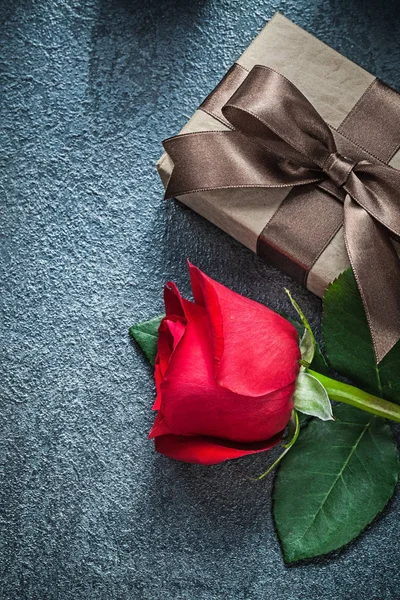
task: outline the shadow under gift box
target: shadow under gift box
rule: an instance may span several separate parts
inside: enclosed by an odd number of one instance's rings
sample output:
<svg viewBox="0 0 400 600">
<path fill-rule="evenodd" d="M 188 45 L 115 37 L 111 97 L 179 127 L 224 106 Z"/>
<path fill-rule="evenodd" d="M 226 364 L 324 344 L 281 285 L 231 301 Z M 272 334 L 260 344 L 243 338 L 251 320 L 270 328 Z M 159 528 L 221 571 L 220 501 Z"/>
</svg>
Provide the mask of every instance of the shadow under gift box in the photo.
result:
<svg viewBox="0 0 400 600">
<path fill-rule="evenodd" d="M 395 168 L 400 169 L 400 94 L 385 86 L 390 102 L 387 111 L 379 111 L 384 118 L 384 124 L 375 118 L 375 107 L 381 100 L 379 80 L 278 13 L 264 28 L 180 132 L 185 133 L 229 130 L 219 109 L 221 98 L 225 93 L 227 101 L 255 65 L 263 65 L 272 68 L 292 82 L 307 98 L 333 131 L 337 130 L 368 153 L 373 163 L 377 159 Z M 263 255 L 261 240 L 268 235 L 270 244 L 265 257 L 301 282 L 316 295 L 322 297 L 328 284 L 350 265 L 344 241 L 342 217 L 338 217 L 338 201 L 320 191 L 320 202 L 314 205 L 310 214 L 306 185 L 304 189 L 282 188 L 254 188 L 207 190 L 180 196 L 176 198 L 197 212 L 253 251 Z M 165 188 L 173 169 L 173 162 L 165 152 L 156 165 Z M 327 241 L 322 248 L 311 246 L 310 239 L 322 237 Z M 400 246 L 394 241 L 398 254 Z"/>
</svg>

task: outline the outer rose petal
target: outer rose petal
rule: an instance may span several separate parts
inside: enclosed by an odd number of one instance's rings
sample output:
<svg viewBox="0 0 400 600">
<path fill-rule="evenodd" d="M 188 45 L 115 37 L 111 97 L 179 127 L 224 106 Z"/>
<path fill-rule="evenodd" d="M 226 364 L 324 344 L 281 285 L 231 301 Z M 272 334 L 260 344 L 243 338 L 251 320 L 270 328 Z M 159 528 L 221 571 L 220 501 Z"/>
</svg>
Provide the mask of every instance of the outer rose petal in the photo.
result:
<svg viewBox="0 0 400 600">
<path fill-rule="evenodd" d="M 185 322 L 179 317 L 174 316 L 172 317 L 165 317 L 160 324 L 158 332 L 158 341 L 157 348 L 158 350 L 155 363 L 155 369 L 154 374 L 157 394 L 155 402 L 153 406 L 153 410 L 159 410 L 161 403 L 161 383 L 165 374 L 171 356 L 175 348 L 184 332 L 185 326 Z"/>
<path fill-rule="evenodd" d="M 175 283 L 170 281 L 164 286 L 164 302 L 167 316 L 175 315 L 180 317 L 185 318 L 185 314 L 184 309 L 182 303 L 182 298 L 180 293 Z"/>
<path fill-rule="evenodd" d="M 149 440 L 158 436 L 162 436 L 166 434 L 171 434 L 171 431 L 169 429 L 161 412 L 159 412 L 156 418 L 152 428 L 148 436 Z"/>
<path fill-rule="evenodd" d="M 264 306 L 232 291 L 207 276 L 194 266 L 189 264 L 193 292 L 196 303 L 205 306 L 212 327 L 212 331 L 215 377 L 220 385 L 238 394 L 254 397 L 264 395 L 287 386 L 296 380 L 299 370 L 300 349 L 297 331 L 286 319 Z"/>
<path fill-rule="evenodd" d="M 240 443 L 259 442 L 267 440 L 284 429 L 289 420 L 293 404 L 292 397 L 294 392 L 295 382 L 283 388 L 261 397 L 247 397 L 236 394 L 218 385 L 215 381 L 212 356 L 212 350 L 208 317 L 205 313 L 201 318 L 188 323 L 184 334 L 170 359 L 168 367 L 160 387 L 162 398 L 162 413 L 170 431 L 176 435 L 215 437 Z"/>
<path fill-rule="evenodd" d="M 188 321 L 199 316 L 204 312 L 204 308 L 193 303 L 182 297 L 175 283 L 170 281 L 164 286 L 164 302 L 167 316 L 171 316 L 174 315 L 179 316 Z"/>
<path fill-rule="evenodd" d="M 163 377 L 161 371 L 161 369 L 158 356 L 156 358 L 154 375 L 156 390 L 156 398 L 152 408 L 154 410 L 159 410 L 161 406 L 161 393 L 160 388 Z"/>
<path fill-rule="evenodd" d="M 172 353 L 176 347 L 184 333 L 186 325 L 186 323 L 179 320 L 171 320 L 168 318 L 165 319 L 165 324 L 169 331 L 172 337 Z"/>
<path fill-rule="evenodd" d="M 251 454 L 259 453 L 267 450 L 278 444 L 282 437 L 282 432 L 272 438 L 263 442 L 248 444 L 230 443 L 224 440 L 199 436 L 194 437 L 170 435 L 162 435 L 155 439 L 155 447 L 157 451 L 171 458 L 185 462 L 194 463 L 205 465 L 217 464 L 226 460 L 237 458 Z"/>
<path fill-rule="evenodd" d="M 153 405 L 153 410 L 159 410 L 161 406 L 161 392 L 160 387 L 171 356 L 174 350 L 183 334 L 185 325 L 187 321 L 194 319 L 205 313 L 204 307 L 198 306 L 182 297 L 175 283 L 170 281 L 164 286 L 164 300 L 166 312 L 166 316 L 162 321 L 159 328 L 158 349 L 155 365 L 155 370 L 154 374 L 156 387 L 156 399 Z"/>
</svg>

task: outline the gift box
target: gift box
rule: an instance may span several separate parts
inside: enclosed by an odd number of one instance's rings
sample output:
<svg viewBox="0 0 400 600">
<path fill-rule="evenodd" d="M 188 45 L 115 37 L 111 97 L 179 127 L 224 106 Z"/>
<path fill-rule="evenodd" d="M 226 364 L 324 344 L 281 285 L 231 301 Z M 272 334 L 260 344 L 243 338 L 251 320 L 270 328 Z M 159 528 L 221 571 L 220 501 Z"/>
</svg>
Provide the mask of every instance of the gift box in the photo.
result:
<svg viewBox="0 0 400 600">
<path fill-rule="evenodd" d="M 377 175 L 379 180 L 381 165 L 390 165 L 383 175 L 388 181 L 400 166 L 400 94 L 281 15 L 277 13 L 264 28 L 201 105 L 178 135 L 212 131 L 218 141 L 217 132 L 231 132 L 229 158 L 233 185 L 221 184 L 217 175 L 205 172 L 213 169 L 212 156 L 219 157 L 218 143 L 205 159 L 204 137 L 184 136 L 191 145 L 191 163 L 175 165 L 180 172 L 179 179 L 186 179 L 186 193 L 173 193 L 177 199 L 203 216 L 243 244 L 305 285 L 311 291 L 322 298 L 328 284 L 349 266 L 349 244 L 354 246 L 355 263 L 362 263 L 359 269 L 362 295 L 374 340 L 386 338 L 379 349 L 375 346 L 379 360 L 397 340 L 400 333 L 388 325 L 388 320 L 400 322 L 400 297 L 394 288 L 399 285 L 392 257 L 386 260 L 390 286 L 383 275 L 368 282 L 368 264 L 375 252 L 394 253 L 392 242 L 381 242 L 382 225 L 387 228 L 393 241 L 398 235 L 394 206 L 390 216 L 384 215 L 385 207 L 374 208 L 382 186 L 369 187 L 369 180 Z M 295 139 L 296 122 L 309 134 L 307 122 L 314 119 L 314 108 L 329 128 L 326 158 L 318 164 L 331 181 L 313 181 L 310 157 L 306 156 L 303 167 L 303 185 L 297 185 L 298 174 L 286 169 L 284 181 L 273 186 L 275 174 L 271 168 L 266 185 L 259 181 L 256 170 L 254 184 L 243 175 L 238 184 L 234 158 L 237 115 L 248 100 L 261 114 L 265 108 L 253 99 L 258 94 L 262 103 L 268 103 L 267 147 L 288 164 L 303 153 Z M 351 184 L 356 189 L 360 176 L 364 186 L 363 194 L 369 196 L 368 212 L 374 217 L 374 225 L 366 225 L 354 209 L 348 208 L 348 228 L 353 233 L 345 239 L 343 232 L 344 213 L 343 208 L 348 191 L 346 183 L 352 169 L 357 173 Z M 170 182 L 175 163 L 170 155 L 175 143 L 166 142 L 166 151 L 156 165 L 165 188 Z M 289 149 L 287 157 L 281 153 L 274 131 L 275 110 L 280 120 L 280 127 L 287 128 L 296 149 Z M 253 112 L 249 108 L 243 121 L 247 120 L 245 133 L 251 135 L 256 145 L 263 142 L 254 123 L 249 120 Z M 196 151 L 199 165 L 203 165 L 205 184 L 188 182 L 196 168 Z M 394 289 L 381 297 L 393 295 L 384 311 L 377 291 L 388 286 Z M 378 312 L 386 312 L 387 323 L 378 323 L 374 334 L 374 320 Z M 362 173 L 364 164 L 378 165 L 373 175 Z M 237 171 L 241 172 L 247 145 L 237 159 Z M 363 228 L 364 241 L 354 240 Z M 257 113 L 258 123 L 264 128 L 263 117 Z M 391 181 L 392 197 L 398 183 Z M 308 153 L 313 155 L 312 140 L 308 144 Z M 336 193 L 341 185 L 343 194 Z M 371 242 L 364 248 L 367 237 Z M 358 209 L 366 204 L 361 200 Z M 349 194 L 357 199 L 357 192 Z"/>
</svg>

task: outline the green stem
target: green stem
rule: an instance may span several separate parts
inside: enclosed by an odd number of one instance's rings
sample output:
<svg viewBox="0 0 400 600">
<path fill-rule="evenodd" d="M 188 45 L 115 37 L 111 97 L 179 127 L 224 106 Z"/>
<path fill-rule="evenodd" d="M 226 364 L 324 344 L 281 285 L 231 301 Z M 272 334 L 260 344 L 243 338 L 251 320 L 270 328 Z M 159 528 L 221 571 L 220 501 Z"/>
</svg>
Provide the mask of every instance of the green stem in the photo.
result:
<svg viewBox="0 0 400 600">
<path fill-rule="evenodd" d="M 365 392 L 351 385 L 343 383 L 318 373 L 308 368 L 307 372 L 316 378 L 324 386 L 331 400 L 345 403 L 367 412 L 396 422 L 400 422 L 400 406 L 373 395 Z"/>
</svg>

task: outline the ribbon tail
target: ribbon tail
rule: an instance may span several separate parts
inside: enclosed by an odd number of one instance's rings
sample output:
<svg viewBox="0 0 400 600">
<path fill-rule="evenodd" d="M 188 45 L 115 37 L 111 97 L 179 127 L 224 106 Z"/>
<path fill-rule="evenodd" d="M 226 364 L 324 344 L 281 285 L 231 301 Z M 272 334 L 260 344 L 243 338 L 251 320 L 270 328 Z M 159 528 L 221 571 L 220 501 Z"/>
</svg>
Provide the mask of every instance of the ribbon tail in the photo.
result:
<svg viewBox="0 0 400 600">
<path fill-rule="evenodd" d="M 347 194 L 344 204 L 344 232 L 346 247 L 361 296 L 365 310 L 371 334 L 377 362 L 378 364 L 400 339 L 400 262 L 387 230 Z"/>
</svg>

